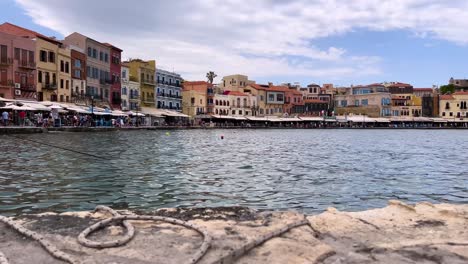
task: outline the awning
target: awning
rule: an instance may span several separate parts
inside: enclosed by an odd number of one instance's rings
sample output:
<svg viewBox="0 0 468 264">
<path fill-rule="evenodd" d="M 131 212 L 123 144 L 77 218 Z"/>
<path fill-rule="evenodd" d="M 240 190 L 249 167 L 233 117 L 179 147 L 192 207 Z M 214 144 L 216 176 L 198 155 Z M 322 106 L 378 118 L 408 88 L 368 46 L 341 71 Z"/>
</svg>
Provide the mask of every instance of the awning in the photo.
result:
<svg viewBox="0 0 468 264">
<path fill-rule="evenodd" d="M 91 112 L 81 108 L 75 107 L 77 108 L 67 107 L 67 110 L 70 111 L 80 113 L 87 114 L 91 114 Z"/>
<path fill-rule="evenodd" d="M 4 97 L 0 97 L 0 101 L 7 102 L 14 102 L 15 100 L 3 98 Z"/>
<path fill-rule="evenodd" d="M 246 116 L 246 119 L 252 121 L 266 121 L 268 120 L 264 117 L 247 116 Z"/>
<path fill-rule="evenodd" d="M 315 116 L 317 117 L 298 117 L 303 121 L 313 121 L 318 122 L 323 121 L 323 117 Z"/>
<path fill-rule="evenodd" d="M 136 113 L 132 111 L 128 111 L 127 114 L 132 116 L 136 116 L 134 115 L 139 116 L 141 117 L 146 115 L 142 113 L 139 113 L 141 112 Z"/>
<path fill-rule="evenodd" d="M 433 122 L 438 123 L 447 123 L 448 122 L 447 119 L 441 118 L 432 118 Z"/>
<path fill-rule="evenodd" d="M 163 117 L 164 112 L 155 108 L 147 107 L 141 107 L 141 113 L 143 114 L 152 116 L 157 117 Z M 130 115 L 135 115 L 132 111 L 132 114 L 129 112 Z"/>
<path fill-rule="evenodd" d="M 188 118 L 189 116 L 179 112 L 168 110 L 163 110 L 163 115 L 167 116 L 176 117 L 184 117 Z"/>
<path fill-rule="evenodd" d="M 390 120 L 387 118 L 374 118 L 375 121 L 379 123 L 390 123 Z"/>
<path fill-rule="evenodd" d="M 114 116 L 127 116 L 129 115 L 119 110 L 115 110 L 110 113 Z"/>
<path fill-rule="evenodd" d="M 39 111 L 49 111 L 52 109 L 39 103 L 30 103 L 20 102 L 24 105 L 35 109 Z"/>
</svg>

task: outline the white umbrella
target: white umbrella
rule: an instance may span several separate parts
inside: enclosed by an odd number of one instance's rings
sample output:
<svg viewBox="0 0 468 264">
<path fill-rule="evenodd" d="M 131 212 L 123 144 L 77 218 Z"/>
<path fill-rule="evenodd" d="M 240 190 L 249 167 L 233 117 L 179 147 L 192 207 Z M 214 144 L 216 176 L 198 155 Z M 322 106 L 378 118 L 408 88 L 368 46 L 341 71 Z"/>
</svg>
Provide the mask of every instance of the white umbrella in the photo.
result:
<svg viewBox="0 0 468 264">
<path fill-rule="evenodd" d="M 25 105 L 21 106 L 17 106 L 15 110 L 31 111 L 36 111 L 36 109 Z"/>
<path fill-rule="evenodd" d="M 57 105 L 52 105 L 48 108 L 53 109 L 62 109 L 62 107 Z"/>
</svg>

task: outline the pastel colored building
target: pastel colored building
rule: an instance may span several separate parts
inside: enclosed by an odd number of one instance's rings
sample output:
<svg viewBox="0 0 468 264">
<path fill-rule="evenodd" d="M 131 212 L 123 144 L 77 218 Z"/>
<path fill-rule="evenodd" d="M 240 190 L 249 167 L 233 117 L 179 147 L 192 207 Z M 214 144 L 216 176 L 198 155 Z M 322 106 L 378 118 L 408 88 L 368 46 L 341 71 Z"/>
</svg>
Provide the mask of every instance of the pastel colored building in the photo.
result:
<svg viewBox="0 0 468 264">
<path fill-rule="evenodd" d="M 71 50 L 62 45 L 58 50 L 57 64 L 58 80 L 58 85 L 57 92 L 58 100 L 56 101 L 63 102 L 70 102 L 71 96 L 71 89 L 72 91 L 71 84 Z"/>
<path fill-rule="evenodd" d="M 112 82 L 110 72 L 110 48 L 106 45 L 100 42 L 76 32 L 75 32 L 64 38 L 63 42 L 68 45 L 72 45 L 80 48 L 85 51 L 87 56 L 86 67 L 86 96 L 92 97 L 94 101 L 100 103 L 101 106 L 106 107 L 110 107 L 109 103 L 110 101 L 110 91 Z"/>
<path fill-rule="evenodd" d="M 139 104 L 143 107 L 150 107 L 155 108 L 155 90 L 156 84 L 155 79 L 156 65 L 156 61 L 154 60 L 145 61 L 140 59 L 134 59 L 123 63 L 128 67 L 130 71 L 130 76 L 128 80 L 140 83 L 140 92 L 139 96 L 140 100 Z"/>
<path fill-rule="evenodd" d="M 57 80 L 58 68 L 57 63 L 58 49 L 63 44 L 59 41 L 53 38 L 45 36 L 37 32 L 8 23 L 0 24 L 0 32 L 6 33 L 20 37 L 31 39 L 35 42 L 35 49 L 34 53 L 36 64 L 36 84 L 37 100 L 42 101 L 44 100 L 49 101 L 57 101 L 58 97 L 57 90 Z"/>
<path fill-rule="evenodd" d="M 36 87 L 36 72 L 35 43 L 32 39 L 0 32 L 0 97 L 11 99 L 30 99 L 34 100 L 37 98 Z"/>
<path fill-rule="evenodd" d="M 122 110 L 128 110 L 135 111 L 140 110 L 140 96 L 139 98 L 140 90 L 140 83 L 135 81 L 130 80 L 132 76 L 130 74 L 130 68 L 122 64 L 121 69 L 121 106 Z"/>
<path fill-rule="evenodd" d="M 157 69 L 156 72 L 157 79 L 156 96 L 156 104 L 157 108 L 162 109 L 170 109 L 180 111 L 182 110 L 182 84 L 183 80 L 180 74 L 160 69 Z"/>
<path fill-rule="evenodd" d="M 386 87 L 381 84 L 373 84 L 362 86 L 363 85 L 344 88 L 337 89 L 338 93 L 334 97 L 335 115 L 347 115 L 351 114 L 362 115 L 366 115 L 372 117 L 387 117 L 391 115 L 391 95 Z"/>
<path fill-rule="evenodd" d="M 468 92 L 464 92 L 460 91 L 461 92 L 456 92 L 452 94 L 444 95 L 440 95 L 440 99 L 439 108 L 440 117 L 448 119 L 459 119 L 468 118 Z"/>
<path fill-rule="evenodd" d="M 248 76 L 239 74 L 235 74 L 235 75 L 224 76 L 221 81 L 220 86 L 220 87 L 223 91 L 225 90 L 234 91 L 238 91 L 242 92 L 242 89 L 246 87 L 250 84 L 254 84 L 255 82 L 251 80 L 248 80 Z"/>
<path fill-rule="evenodd" d="M 86 100 L 85 96 L 86 88 L 86 55 L 84 52 L 84 50 L 74 46 L 70 46 L 71 64 L 71 101 L 75 103 L 84 103 L 86 106 L 85 100 Z"/>
<path fill-rule="evenodd" d="M 213 85 L 205 81 L 186 81 L 183 83 L 182 98 L 182 112 L 192 118 L 198 115 L 206 115 L 208 112 L 207 108 L 209 107 L 207 102 L 208 98 L 208 89 L 213 89 Z M 213 109 L 214 112 L 214 106 Z"/>
<path fill-rule="evenodd" d="M 108 43 L 103 43 L 110 48 L 110 75 L 111 81 L 110 94 L 111 92 L 110 102 L 113 109 L 120 109 L 121 105 L 121 56 L 122 50 Z"/>
</svg>

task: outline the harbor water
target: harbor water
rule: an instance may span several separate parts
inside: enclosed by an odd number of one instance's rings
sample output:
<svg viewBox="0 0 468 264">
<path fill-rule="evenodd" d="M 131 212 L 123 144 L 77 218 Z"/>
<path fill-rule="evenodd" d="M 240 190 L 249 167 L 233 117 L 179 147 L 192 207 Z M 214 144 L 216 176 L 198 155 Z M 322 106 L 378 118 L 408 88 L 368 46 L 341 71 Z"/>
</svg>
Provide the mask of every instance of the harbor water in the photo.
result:
<svg viewBox="0 0 468 264">
<path fill-rule="evenodd" d="M 332 206 L 344 211 L 354 211 L 384 206 L 391 199 L 413 202 L 425 201 L 432 202 L 468 203 L 468 132 L 462 130 L 262 130 L 230 130 L 119 131 L 100 133 L 52 133 L 8 136 L 0 134 L 0 214 L 5 215 L 51 211 L 66 211 L 91 210 L 97 205 L 107 205 L 117 209 L 136 209 L 147 210 L 165 207 L 180 207 L 247 206 L 259 209 L 293 209 L 308 213 L 315 213 Z"/>
</svg>

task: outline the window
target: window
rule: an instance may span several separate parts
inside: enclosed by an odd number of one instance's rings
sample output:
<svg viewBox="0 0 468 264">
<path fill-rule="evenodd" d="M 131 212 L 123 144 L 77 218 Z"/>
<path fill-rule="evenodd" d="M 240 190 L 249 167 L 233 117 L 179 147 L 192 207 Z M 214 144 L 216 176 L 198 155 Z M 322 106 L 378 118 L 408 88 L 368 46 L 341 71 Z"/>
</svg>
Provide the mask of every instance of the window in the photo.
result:
<svg viewBox="0 0 468 264">
<path fill-rule="evenodd" d="M 99 54 L 99 60 L 103 61 L 104 59 L 104 55 L 102 51 L 100 51 Z"/>
<path fill-rule="evenodd" d="M 49 50 L 49 62 L 54 63 L 55 63 L 55 53 L 54 52 L 50 52 Z"/>
<path fill-rule="evenodd" d="M 449 116 L 453 116 L 453 112 L 451 112 L 450 111 Z"/>
<path fill-rule="evenodd" d="M 60 102 L 63 102 L 64 100 L 64 95 L 60 95 Z"/>
<path fill-rule="evenodd" d="M 40 50 L 40 61 L 43 62 L 47 62 L 47 52 L 43 50 Z"/>
<path fill-rule="evenodd" d="M 344 107 L 348 106 L 347 105 L 347 101 L 346 100 L 342 100 L 341 102 L 341 106 Z"/>
<path fill-rule="evenodd" d="M 126 95 L 127 93 L 127 89 L 128 88 L 124 87 L 122 89 L 122 95 Z"/>
<path fill-rule="evenodd" d="M 34 56 L 34 51 L 29 51 L 29 60 L 27 60 L 31 63 L 33 63 L 35 59 Z"/>
<path fill-rule="evenodd" d="M 239 110 L 239 115 L 242 115 L 242 110 Z"/>
<path fill-rule="evenodd" d="M 91 47 L 88 47 L 87 50 L 87 54 L 90 58 L 92 55 L 92 51 Z"/>
<path fill-rule="evenodd" d="M 264 99 L 263 95 L 260 95 L 260 101 L 264 101 Z"/>
<path fill-rule="evenodd" d="M 60 88 L 64 88 L 64 80 L 62 79 L 60 79 Z"/>
<path fill-rule="evenodd" d="M 81 61 L 79 59 L 75 59 L 74 62 L 75 62 L 74 65 L 75 67 L 80 68 L 81 68 Z"/>
<path fill-rule="evenodd" d="M 64 72 L 64 67 L 65 69 L 64 65 L 64 61 L 62 59 L 60 62 L 60 71 L 63 72 Z"/>
<path fill-rule="evenodd" d="M 14 50 L 15 54 L 15 57 L 13 57 L 17 60 L 20 60 L 20 49 L 19 48 L 15 48 Z"/>
<path fill-rule="evenodd" d="M 38 71 L 38 82 L 41 83 L 42 83 L 42 71 Z"/>
<path fill-rule="evenodd" d="M 443 111 L 442 116 L 446 116 L 446 112 L 444 112 Z"/>
<path fill-rule="evenodd" d="M 93 48 L 92 53 L 92 57 L 96 59 L 97 59 L 97 50 Z"/>
<path fill-rule="evenodd" d="M 106 52 L 104 55 L 104 61 L 106 62 L 110 61 L 108 59 L 108 55 Z"/>
<path fill-rule="evenodd" d="M 235 110 L 232 110 L 232 115 L 235 115 Z"/>
<path fill-rule="evenodd" d="M 200 100 L 200 104 L 202 105 L 203 104 L 203 100 L 201 98 Z"/>
<path fill-rule="evenodd" d="M 65 73 L 69 73 L 69 62 L 65 62 Z"/>
<path fill-rule="evenodd" d="M 75 74 L 74 74 L 76 78 L 81 78 L 81 70 L 75 70 Z"/>
<path fill-rule="evenodd" d="M 269 102 L 270 101 L 274 101 L 274 94 L 269 94 L 268 97 Z"/>
<path fill-rule="evenodd" d="M 55 86 L 56 82 L 57 84 L 56 79 L 56 75 L 54 72 L 52 75 L 52 82 Z"/>
<path fill-rule="evenodd" d="M 122 71 L 122 78 L 126 78 L 126 71 Z"/>
<path fill-rule="evenodd" d="M 66 80 L 65 85 L 66 83 L 65 88 L 68 89 L 69 89 L 69 80 Z"/>
<path fill-rule="evenodd" d="M 284 101 L 284 95 L 282 94 L 277 94 L 277 101 L 281 101 L 280 102 Z"/>
</svg>

